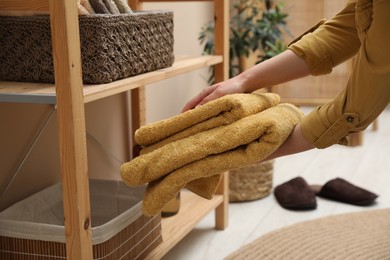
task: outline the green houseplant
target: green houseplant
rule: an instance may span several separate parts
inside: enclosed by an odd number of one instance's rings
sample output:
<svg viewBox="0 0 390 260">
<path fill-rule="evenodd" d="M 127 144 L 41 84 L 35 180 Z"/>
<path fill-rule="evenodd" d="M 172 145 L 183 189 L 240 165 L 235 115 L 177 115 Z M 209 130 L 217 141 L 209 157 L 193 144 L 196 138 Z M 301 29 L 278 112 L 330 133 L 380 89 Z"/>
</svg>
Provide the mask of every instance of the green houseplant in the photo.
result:
<svg viewBox="0 0 390 260">
<path fill-rule="evenodd" d="M 233 4 L 230 19 L 229 56 L 230 54 L 229 67 L 229 78 L 237 75 L 245 69 L 244 61 L 252 53 L 257 53 L 257 57 L 256 64 L 270 58 L 285 50 L 286 46 L 282 42 L 283 31 L 289 34 L 286 25 L 286 19 L 289 15 L 282 11 L 282 6 L 280 3 L 276 4 L 271 0 L 236 0 Z M 214 23 L 211 21 L 202 27 L 199 37 L 200 44 L 204 44 L 203 50 L 203 54 L 212 54 L 214 50 Z M 210 74 L 209 83 L 213 82 L 213 73 Z"/>
</svg>

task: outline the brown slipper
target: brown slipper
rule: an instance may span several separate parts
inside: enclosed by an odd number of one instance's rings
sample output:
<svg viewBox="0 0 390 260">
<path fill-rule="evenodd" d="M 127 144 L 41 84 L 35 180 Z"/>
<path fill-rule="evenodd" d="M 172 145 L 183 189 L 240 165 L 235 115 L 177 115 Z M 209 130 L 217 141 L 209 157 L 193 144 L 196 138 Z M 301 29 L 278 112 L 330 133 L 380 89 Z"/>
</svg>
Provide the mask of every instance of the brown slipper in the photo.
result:
<svg viewBox="0 0 390 260">
<path fill-rule="evenodd" d="M 300 210 L 315 209 L 317 205 L 316 200 L 315 193 L 311 190 L 309 186 L 306 182 L 302 177 L 297 177 L 287 182 L 280 185 L 276 186 L 274 190 L 274 194 L 278 202 L 283 208 L 295 210 Z"/>
<path fill-rule="evenodd" d="M 340 178 L 336 178 L 327 182 L 324 186 L 314 185 L 309 186 L 315 194 L 320 197 L 337 201 L 359 206 L 366 206 L 372 204 L 378 196 L 375 194 L 369 191 L 354 185 L 345 180 Z"/>
</svg>

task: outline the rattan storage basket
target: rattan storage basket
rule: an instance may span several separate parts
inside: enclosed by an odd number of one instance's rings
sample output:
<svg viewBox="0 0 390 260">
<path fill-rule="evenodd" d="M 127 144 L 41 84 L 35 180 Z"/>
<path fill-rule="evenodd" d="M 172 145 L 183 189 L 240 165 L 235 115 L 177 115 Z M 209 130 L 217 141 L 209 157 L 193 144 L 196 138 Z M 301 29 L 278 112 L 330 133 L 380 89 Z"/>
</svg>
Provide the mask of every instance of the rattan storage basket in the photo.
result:
<svg viewBox="0 0 390 260">
<path fill-rule="evenodd" d="M 93 259 L 106 260 L 129 259 L 142 259 L 162 242 L 161 229 L 161 216 L 149 217 L 144 216 L 141 211 L 141 202 L 145 188 L 131 188 L 118 181 L 92 180 L 90 181 Z M 0 213 L 0 259 L 66 259 L 65 229 L 63 223 L 64 216 L 63 211 L 61 184 L 57 184 L 41 191 L 17 203 Z"/>
<path fill-rule="evenodd" d="M 87 15 L 79 16 L 82 68 L 83 84 L 100 84 L 105 83 L 171 66 L 174 62 L 173 45 L 173 11 L 140 11 L 128 14 L 112 15 Z M 46 15 L 38 15 L 34 16 L 0 16 L 0 81 L 22 81 L 31 82 L 54 83 L 54 74 L 52 54 L 52 45 L 50 25 L 50 17 Z"/>
<path fill-rule="evenodd" d="M 237 169 L 229 171 L 229 201 L 232 202 L 249 201 L 253 200 L 260 199 L 267 196 L 271 193 L 273 184 L 273 169 L 274 161 L 270 160 L 261 163 L 255 164 Z"/>
</svg>

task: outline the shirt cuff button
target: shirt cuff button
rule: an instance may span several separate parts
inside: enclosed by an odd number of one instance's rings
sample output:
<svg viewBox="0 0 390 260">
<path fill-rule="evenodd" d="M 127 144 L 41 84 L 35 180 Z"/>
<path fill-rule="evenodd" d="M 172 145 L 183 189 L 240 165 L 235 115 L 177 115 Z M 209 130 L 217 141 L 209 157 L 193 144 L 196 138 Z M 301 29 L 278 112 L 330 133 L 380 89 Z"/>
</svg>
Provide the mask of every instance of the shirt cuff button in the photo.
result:
<svg viewBox="0 0 390 260">
<path fill-rule="evenodd" d="M 352 123 L 354 121 L 354 117 L 350 116 L 349 116 L 346 118 L 347 122 Z"/>
</svg>

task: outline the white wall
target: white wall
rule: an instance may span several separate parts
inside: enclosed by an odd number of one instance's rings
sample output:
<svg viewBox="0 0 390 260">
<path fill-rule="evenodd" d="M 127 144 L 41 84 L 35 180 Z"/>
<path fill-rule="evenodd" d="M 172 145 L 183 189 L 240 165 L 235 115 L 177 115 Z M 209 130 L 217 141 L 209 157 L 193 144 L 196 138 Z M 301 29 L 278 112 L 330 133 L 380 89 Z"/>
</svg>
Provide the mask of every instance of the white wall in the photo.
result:
<svg viewBox="0 0 390 260">
<path fill-rule="evenodd" d="M 207 80 L 209 76 L 208 69 L 202 69 L 157 83 L 148 85 L 145 92 L 146 104 L 146 123 L 148 123 L 167 118 L 178 114 L 186 102 L 203 88 L 208 85 Z M 202 47 L 197 39 L 202 26 L 213 18 L 214 7 L 212 2 L 189 2 L 173 3 L 169 2 L 167 3 L 144 3 L 143 9 L 148 10 L 165 9 L 174 11 L 174 52 L 176 57 L 185 55 L 198 56 L 202 54 Z"/>
<path fill-rule="evenodd" d="M 15 178 L 13 175 L 42 123 L 48 114 L 51 107 L 47 105 L 0 103 L 0 196 L 0 211 L 18 201 L 48 186 L 60 181 L 59 154 L 57 128 L 55 114 L 51 120 L 42 134 Z M 86 104 L 86 127 L 89 134 L 96 138 L 98 142 L 94 141 L 90 136 L 87 137 L 88 149 L 88 164 L 90 177 L 99 178 L 120 179 L 119 170 L 120 163 L 128 159 L 127 145 L 128 141 L 126 103 L 123 95 L 117 95 Z M 206 69 L 197 71 L 156 84 L 146 86 L 146 110 L 147 122 L 151 122 L 178 114 L 185 103 L 207 85 L 208 71 Z M 202 49 L 197 39 L 202 26 L 213 17 L 213 3 L 190 2 L 188 3 L 162 3 L 144 4 L 144 9 L 168 9 L 174 12 L 175 55 L 190 55 L 199 56 Z"/>
</svg>

